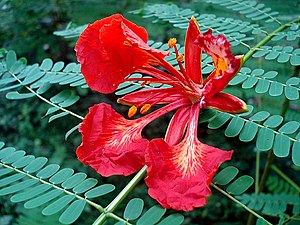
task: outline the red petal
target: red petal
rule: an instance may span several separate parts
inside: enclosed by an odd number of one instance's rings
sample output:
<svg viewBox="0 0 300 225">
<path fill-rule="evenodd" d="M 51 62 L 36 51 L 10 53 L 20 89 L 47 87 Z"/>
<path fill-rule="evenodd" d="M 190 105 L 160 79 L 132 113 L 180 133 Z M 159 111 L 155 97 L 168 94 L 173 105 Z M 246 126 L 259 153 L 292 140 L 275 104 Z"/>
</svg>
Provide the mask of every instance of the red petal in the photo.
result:
<svg viewBox="0 0 300 225">
<path fill-rule="evenodd" d="M 128 175 L 134 173 L 144 166 L 144 152 L 148 142 L 148 140 L 141 137 L 141 131 L 143 127 L 138 121 L 132 120 L 127 120 L 113 110 L 109 104 L 101 103 L 90 108 L 88 113 L 79 129 L 82 134 L 82 144 L 77 149 L 76 153 L 80 161 L 91 166 L 99 173 L 103 176 L 120 175 Z"/>
<path fill-rule="evenodd" d="M 184 94 L 180 94 L 180 90 L 182 90 L 183 89 L 173 88 L 154 88 L 152 89 L 148 89 L 135 92 L 126 95 L 121 98 L 118 99 L 118 102 L 127 105 L 135 105 L 139 107 L 142 105 L 147 104 L 153 105 L 158 104 L 164 104 L 176 101 L 185 98 Z"/>
<path fill-rule="evenodd" d="M 156 61 L 158 60 L 154 57 L 165 57 L 168 53 L 152 49 L 146 43 L 148 39 L 146 30 L 125 19 L 120 15 L 116 14 L 95 22 L 87 27 L 81 35 L 76 45 L 75 49 L 78 60 L 81 64 L 81 70 L 89 86 L 95 90 L 104 93 L 111 93 L 117 88 L 117 84 L 129 74 L 133 73 L 137 69 L 148 63 L 149 60 Z"/>
<path fill-rule="evenodd" d="M 178 145 L 171 147 L 162 139 L 155 139 L 150 142 L 146 151 L 146 161 L 148 176 L 146 179 L 146 183 L 149 188 L 149 195 L 155 199 L 165 208 L 171 208 L 177 210 L 191 211 L 195 207 L 200 207 L 206 204 L 206 198 L 211 192 L 208 186 L 220 163 L 231 158 L 232 151 L 222 151 L 216 148 L 203 144 L 198 141 L 191 143 L 186 139 Z"/>
<path fill-rule="evenodd" d="M 190 106 L 185 106 L 187 107 L 182 107 L 177 110 L 173 116 L 170 122 L 165 136 L 165 141 L 169 144 L 167 145 L 172 146 L 178 144 L 181 140 L 183 136 L 187 126 L 188 121 L 190 114 Z"/>
<path fill-rule="evenodd" d="M 210 29 L 202 35 L 199 35 L 195 42 L 201 47 L 203 51 L 210 55 L 213 59 L 216 70 L 204 81 L 204 90 L 203 95 L 205 95 L 207 100 L 215 94 L 223 90 L 227 85 L 230 80 L 236 75 L 240 68 L 242 64 L 243 56 L 233 56 L 230 48 L 230 44 L 225 36 L 221 35 L 215 36 L 212 35 L 212 30 Z"/>
<path fill-rule="evenodd" d="M 196 20 L 193 16 L 189 22 L 189 26 L 186 33 L 185 46 L 185 54 L 184 52 L 185 59 L 185 63 L 186 73 L 194 82 L 198 84 L 202 83 L 201 61 L 201 53 L 202 51 L 200 47 L 194 43 L 196 39 L 200 34 L 200 30 Z"/>
<path fill-rule="evenodd" d="M 232 113 L 240 113 L 247 112 L 248 110 L 246 103 L 240 99 L 232 95 L 224 93 L 219 93 L 215 95 L 207 102 L 206 103 L 206 107 L 216 109 L 220 111 Z"/>
<path fill-rule="evenodd" d="M 190 122 L 185 137 L 179 144 L 172 146 L 168 145 L 163 139 L 155 139 L 150 142 L 147 147 L 145 157 L 148 175 L 146 182 L 149 188 L 149 195 L 157 200 L 163 207 L 178 210 L 190 211 L 195 207 L 200 207 L 206 204 L 206 197 L 211 193 L 209 186 L 212 178 L 216 172 L 219 164 L 231 158 L 233 151 L 223 151 L 217 148 L 201 143 L 197 138 L 197 130 L 199 109 L 199 105 L 194 104 L 190 109 Z"/>
</svg>

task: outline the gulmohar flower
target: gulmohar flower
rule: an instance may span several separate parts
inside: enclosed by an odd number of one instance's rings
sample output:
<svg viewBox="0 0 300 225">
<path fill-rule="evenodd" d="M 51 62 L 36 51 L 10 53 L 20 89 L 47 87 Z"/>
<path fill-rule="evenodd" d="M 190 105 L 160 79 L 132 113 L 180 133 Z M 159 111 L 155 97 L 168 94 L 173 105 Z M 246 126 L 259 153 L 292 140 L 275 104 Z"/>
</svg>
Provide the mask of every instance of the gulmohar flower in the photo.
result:
<svg viewBox="0 0 300 225">
<path fill-rule="evenodd" d="M 79 160 L 92 167 L 103 176 L 132 174 L 146 165 L 148 175 L 145 180 L 149 190 L 149 195 L 155 199 L 165 208 L 188 211 L 206 204 L 206 198 L 211 192 L 209 185 L 221 162 L 231 159 L 232 151 L 224 151 L 200 142 L 197 137 L 197 130 L 200 109 L 211 108 L 232 113 L 241 113 L 247 111 L 246 103 L 236 97 L 222 92 L 228 83 L 238 72 L 242 64 L 243 56 L 233 56 L 230 47 L 230 43 L 223 35 L 213 36 L 211 30 L 201 33 L 195 18 L 191 18 L 186 34 L 184 55 L 179 54 L 176 45 L 176 39 L 172 38 L 168 43 L 170 48 L 174 48 L 180 70 L 178 70 L 163 58 L 171 53 L 167 51 L 162 51 L 151 48 L 147 43 L 148 35 L 145 29 L 136 25 L 120 15 L 116 14 L 88 25 L 80 37 L 75 48 L 78 60 L 81 64 L 81 70 L 90 88 L 102 93 L 109 93 L 114 92 L 120 83 L 127 81 L 142 81 L 142 85 L 153 83 L 168 84 L 170 88 L 153 88 L 145 89 L 128 94 L 118 99 L 118 102 L 130 106 L 128 113 L 129 118 L 140 112 L 143 116 L 136 119 L 126 119 L 112 109 L 110 105 L 103 103 L 92 106 L 79 129 L 82 134 L 82 142 L 76 152 Z M 157 118 L 171 111 L 175 112 L 169 124 L 165 137 L 156 139 L 150 141 L 142 137 L 141 132 L 146 125 Z M 203 81 L 201 69 L 201 58 L 202 50 L 211 56 L 215 67 L 214 71 Z M 128 78 L 131 73 L 141 73 L 149 76 L 140 78 Z M 151 107 L 161 103 L 162 107 L 151 112 L 147 113 Z"/>
</svg>

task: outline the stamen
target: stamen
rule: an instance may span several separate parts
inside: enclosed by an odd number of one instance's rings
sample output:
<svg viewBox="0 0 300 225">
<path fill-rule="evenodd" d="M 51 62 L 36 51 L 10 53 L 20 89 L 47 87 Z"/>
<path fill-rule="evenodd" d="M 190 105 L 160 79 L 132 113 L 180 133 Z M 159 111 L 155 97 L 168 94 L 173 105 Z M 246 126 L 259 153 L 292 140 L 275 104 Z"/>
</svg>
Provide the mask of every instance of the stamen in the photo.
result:
<svg viewBox="0 0 300 225">
<path fill-rule="evenodd" d="M 175 38 L 171 38 L 170 40 L 169 38 L 168 44 L 169 48 L 173 48 L 176 44 L 177 43 L 177 39 Z"/>
<path fill-rule="evenodd" d="M 129 118 L 133 117 L 136 113 L 137 111 L 137 107 L 134 105 L 133 105 L 129 108 L 128 112 L 128 116 Z"/>
<path fill-rule="evenodd" d="M 183 54 L 179 54 L 176 59 L 178 62 L 182 62 L 184 57 L 183 58 Z"/>
<path fill-rule="evenodd" d="M 140 86 L 143 87 L 146 85 L 148 85 L 152 82 L 148 80 L 149 81 L 146 81 L 142 82 Z"/>
<path fill-rule="evenodd" d="M 151 107 L 151 105 L 150 104 L 146 104 L 142 106 L 140 110 L 140 113 L 143 114 L 147 113 Z"/>
<path fill-rule="evenodd" d="M 155 67 L 160 65 L 159 61 L 158 61 L 154 59 L 148 59 L 148 64 L 154 66 L 155 66 Z"/>
</svg>

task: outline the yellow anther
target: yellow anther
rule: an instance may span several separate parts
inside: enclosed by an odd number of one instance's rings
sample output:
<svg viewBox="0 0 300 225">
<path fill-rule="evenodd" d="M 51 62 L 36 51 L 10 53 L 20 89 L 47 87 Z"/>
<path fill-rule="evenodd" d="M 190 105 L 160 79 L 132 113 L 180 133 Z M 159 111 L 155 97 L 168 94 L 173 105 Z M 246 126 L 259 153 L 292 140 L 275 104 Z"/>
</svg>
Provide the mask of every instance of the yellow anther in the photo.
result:
<svg viewBox="0 0 300 225">
<path fill-rule="evenodd" d="M 137 107 L 134 105 L 133 105 L 129 108 L 128 112 L 128 116 L 129 118 L 133 117 L 136 113 L 137 111 Z"/>
<path fill-rule="evenodd" d="M 183 61 L 183 57 L 184 59 L 183 54 L 179 54 L 176 59 L 177 59 L 178 63 L 179 62 Z"/>
<path fill-rule="evenodd" d="M 177 39 L 176 38 L 172 38 L 168 41 L 168 45 L 170 49 L 171 48 L 175 46 L 177 42 Z"/>
<path fill-rule="evenodd" d="M 124 40 L 123 45 L 127 46 L 132 47 L 132 45 L 129 41 L 125 41 Z"/>
<path fill-rule="evenodd" d="M 140 113 L 143 114 L 147 113 L 148 111 L 151 107 L 151 105 L 150 104 L 146 104 L 142 106 L 140 110 Z"/>
</svg>

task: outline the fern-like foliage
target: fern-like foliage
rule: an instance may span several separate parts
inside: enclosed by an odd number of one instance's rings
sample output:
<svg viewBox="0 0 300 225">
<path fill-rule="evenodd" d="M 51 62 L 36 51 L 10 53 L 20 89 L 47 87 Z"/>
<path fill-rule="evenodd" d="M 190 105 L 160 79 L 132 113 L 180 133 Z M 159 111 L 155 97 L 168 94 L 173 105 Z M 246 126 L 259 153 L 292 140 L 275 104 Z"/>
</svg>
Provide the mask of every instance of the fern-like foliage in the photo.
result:
<svg viewBox="0 0 300 225">
<path fill-rule="evenodd" d="M 205 29 L 212 28 L 214 32 L 218 34 L 220 33 L 225 34 L 233 46 L 238 45 L 247 41 L 253 40 L 254 38 L 246 35 L 246 33 L 258 34 L 267 33 L 263 29 L 256 24 L 252 24 L 244 21 L 231 18 L 227 18 L 219 17 L 213 14 L 199 14 L 190 9 L 184 9 L 172 4 L 156 4 L 147 6 L 141 10 L 138 10 L 131 12 L 137 14 L 142 13 L 144 18 L 154 17 L 160 20 L 166 21 L 181 29 L 187 29 L 189 19 L 193 16 L 197 19 L 201 30 Z M 157 20 L 152 21 L 156 22 Z"/>
<path fill-rule="evenodd" d="M 267 7 L 263 4 L 256 1 L 250 0 L 252 1 L 234 0 L 204 0 L 209 3 L 217 4 L 228 9 L 235 11 L 243 15 L 245 15 L 245 17 L 255 21 L 260 21 L 262 20 L 266 22 L 271 22 L 275 21 L 281 24 L 275 16 L 279 13 L 271 10 L 273 9 Z"/>
<path fill-rule="evenodd" d="M 208 127 L 212 129 L 217 129 L 226 124 L 225 135 L 228 137 L 235 137 L 239 136 L 239 139 L 244 142 L 248 142 L 253 140 L 256 136 L 256 146 L 258 150 L 263 151 L 273 150 L 274 154 L 278 157 L 287 157 L 290 153 L 290 149 L 292 152 L 292 160 L 296 165 L 300 165 L 299 157 L 300 137 L 300 129 L 299 131 L 300 123 L 297 121 L 290 121 L 282 124 L 284 118 L 279 115 L 270 115 L 270 113 L 266 111 L 261 111 L 251 114 L 253 106 L 249 105 L 249 112 L 238 115 L 221 112 L 217 112 L 209 121 Z"/>
<path fill-rule="evenodd" d="M 45 59 L 41 65 L 36 64 L 27 66 L 26 59 L 22 58 L 18 59 L 15 52 L 2 49 L 0 53 L 0 92 L 6 92 L 6 98 L 13 100 L 20 100 L 33 97 L 37 97 L 48 103 L 51 107 L 47 111 L 46 116 L 50 115 L 49 122 L 67 115 L 71 113 L 74 115 L 71 111 L 65 109 L 73 105 L 79 100 L 79 96 L 70 90 L 65 90 L 53 96 L 48 100 L 41 96 L 48 91 L 52 84 L 69 85 L 72 87 L 80 86 L 83 88 L 87 88 L 84 78 L 80 72 L 80 68 L 79 64 L 71 63 L 65 66 L 63 62 L 59 62 L 53 63 L 52 59 Z M 74 116 L 81 118 L 80 116 L 76 115 Z"/>
<path fill-rule="evenodd" d="M 277 175 L 273 175 L 268 177 L 266 184 L 267 189 L 269 193 L 278 194 L 286 194 L 290 196 L 297 196 L 299 195 L 299 191 L 292 186 L 287 182 L 278 176 Z"/>
<path fill-rule="evenodd" d="M 238 196 L 237 198 L 250 208 L 256 210 L 256 211 L 260 211 L 264 214 L 275 216 L 279 216 L 280 215 L 287 212 L 288 208 L 288 206 L 292 206 L 293 207 L 292 214 L 297 216 L 300 212 L 300 197 L 298 196 L 292 196 L 284 194 L 267 194 L 261 193 L 259 194 L 243 194 L 242 196 Z"/>
<path fill-rule="evenodd" d="M 267 72 L 262 69 L 256 69 L 252 70 L 247 67 L 243 67 L 237 75 L 230 81 L 229 85 L 237 85 L 241 84 L 242 89 L 254 89 L 256 93 L 261 94 L 267 93 L 271 96 L 276 97 L 284 94 L 285 97 L 290 100 L 299 100 L 300 84 L 300 78 L 296 77 L 291 77 L 284 83 L 273 79 L 277 77 L 278 73 L 277 71 L 267 71 Z"/>
<path fill-rule="evenodd" d="M 43 215 L 51 215 L 59 213 L 59 221 L 64 224 L 70 224 L 77 220 L 85 208 L 86 203 L 100 210 L 104 211 L 103 207 L 91 201 L 91 199 L 105 195 L 111 192 L 115 189 L 114 185 L 108 184 L 104 184 L 97 186 L 98 181 L 93 178 L 87 178 L 87 174 L 80 172 L 75 174 L 73 169 L 69 168 L 60 169 L 60 166 L 56 164 L 47 164 L 48 159 L 44 157 L 35 157 L 31 155 L 26 155 L 25 151 L 17 150 L 12 147 L 4 147 L 4 142 L 0 142 L 0 196 L 12 195 L 10 199 L 13 202 L 24 202 L 25 209 L 31 209 L 43 206 L 42 211 Z"/>
<path fill-rule="evenodd" d="M 296 66 L 300 65 L 300 49 L 298 48 L 294 48 L 291 46 L 285 46 L 283 47 L 278 45 L 276 46 L 262 46 L 259 50 L 258 48 L 257 52 L 252 56 L 256 58 L 259 57 L 263 57 L 267 60 L 275 60 L 279 63 L 283 63 L 290 62 L 290 63 L 292 66 Z"/>
<path fill-rule="evenodd" d="M 289 31 L 284 32 L 280 32 L 273 37 L 272 40 L 272 41 L 276 41 L 286 39 L 288 41 L 294 41 L 298 39 L 296 38 L 300 38 L 300 33 L 299 24 L 295 23 L 294 23 L 289 27 Z"/>
</svg>

